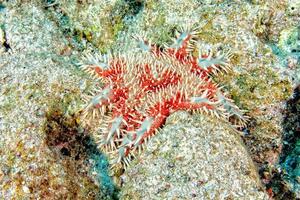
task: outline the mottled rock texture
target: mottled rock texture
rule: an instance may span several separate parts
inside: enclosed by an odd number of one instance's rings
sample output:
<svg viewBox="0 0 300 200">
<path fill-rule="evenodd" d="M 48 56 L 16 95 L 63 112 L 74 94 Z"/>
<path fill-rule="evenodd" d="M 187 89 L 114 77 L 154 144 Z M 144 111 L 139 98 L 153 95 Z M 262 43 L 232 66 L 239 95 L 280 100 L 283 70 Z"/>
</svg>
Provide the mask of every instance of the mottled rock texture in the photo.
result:
<svg viewBox="0 0 300 200">
<path fill-rule="evenodd" d="M 43 6 L 33 3 L 24 3 L 8 2 L 2 5 L 0 12 L 1 33 L 0 70 L 0 199 L 110 199 L 114 191 L 114 187 L 110 183 L 106 174 L 107 167 L 103 155 L 94 148 L 92 140 L 81 130 L 76 118 L 72 113 L 79 108 L 80 84 L 78 71 L 72 63 L 73 56 L 77 53 L 70 50 L 68 41 L 58 27 L 45 16 Z"/>
<path fill-rule="evenodd" d="M 123 183 L 122 195 L 121 199 L 268 199 L 260 183 L 256 169 L 253 163 L 241 141 L 239 134 L 235 131 L 225 122 L 216 120 L 204 115 L 196 115 L 192 116 L 185 112 L 179 112 L 169 117 L 166 125 L 161 132 L 148 143 L 146 149 L 129 168 L 122 177 Z"/>
</svg>

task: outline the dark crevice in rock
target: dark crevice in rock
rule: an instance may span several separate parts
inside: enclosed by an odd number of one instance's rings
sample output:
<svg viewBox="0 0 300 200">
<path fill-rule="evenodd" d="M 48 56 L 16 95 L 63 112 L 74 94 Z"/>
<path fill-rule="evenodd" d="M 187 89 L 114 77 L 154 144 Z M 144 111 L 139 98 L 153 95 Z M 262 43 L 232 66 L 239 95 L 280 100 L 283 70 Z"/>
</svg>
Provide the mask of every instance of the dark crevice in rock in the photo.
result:
<svg viewBox="0 0 300 200">
<path fill-rule="evenodd" d="M 89 177 L 90 171 L 92 169 L 98 173 L 89 178 L 91 187 L 88 199 L 117 199 L 118 194 L 118 190 L 108 173 L 108 162 L 105 156 L 98 150 L 96 145 L 92 138 L 88 136 L 84 129 L 81 128 L 77 121 L 77 116 L 66 117 L 60 109 L 54 107 L 49 110 L 46 116 L 46 122 L 44 126 L 44 130 L 46 135 L 45 142 L 56 158 L 62 162 L 66 172 L 71 176 L 76 176 Z M 73 182 L 74 191 L 69 191 L 76 195 L 76 187 L 80 187 L 80 183 Z M 99 194 L 95 194 L 93 187 L 99 187 Z"/>
<path fill-rule="evenodd" d="M 142 0 L 120 0 L 115 3 L 114 6 L 109 15 L 111 26 L 118 25 L 122 24 L 122 29 L 118 30 L 118 32 L 121 31 L 125 31 L 130 25 L 130 23 L 134 17 L 140 13 L 144 8 L 144 6 L 145 2 Z M 117 33 L 114 33 L 115 36 L 117 36 Z"/>
<path fill-rule="evenodd" d="M 130 12 L 128 13 L 134 16 L 138 14 L 144 7 L 144 1 L 142 0 L 124 0 L 124 1 L 129 7 Z"/>
<path fill-rule="evenodd" d="M 1 25 L 0 23 L 0 28 L 3 34 L 3 36 L 2 41 L 3 39 L 2 44 L 4 47 L 6 52 L 7 52 L 12 49 L 11 48 L 11 47 L 8 42 L 6 33 L 4 24 Z M 0 6 L 0 12 L 1 10 L 1 4 Z"/>
<path fill-rule="evenodd" d="M 284 120 L 282 125 L 284 129 L 284 142 L 281 159 L 280 158 L 280 163 L 284 162 L 289 154 L 297 145 L 297 141 L 299 141 L 300 137 L 300 89 L 300 85 L 298 85 L 295 90 L 292 98 L 287 101 L 287 107 L 285 113 Z"/>
<path fill-rule="evenodd" d="M 277 200 L 286 199 L 296 199 L 295 191 L 300 190 L 300 84 L 295 89 L 293 97 L 286 102 L 286 108 L 284 112 L 284 119 L 282 123 L 283 131 L 283 145 L 279 163 L 280 168 L 276 169 L 269 169 L 271 175 L 270 182 L 266 185 L 267 189 L 272 191 L 274 199 L 279 199 Z M 268 171 L 267 169 L 263 169 L 264 172 Z"/>
<path fill-rule="evenodd" d="M 73 48 L 71 49 L 82 51 L 85 47 L 85 46 L 80 39 L 80 38 L 76 29 L 74 28 L 72 20 L 70 18 L 64 10 L 64 9 L 60 7 L 60 4 L 55 1 L 49 0 L 45 0 L 43 3 L 44 8 L 49 19 L 55 23 L 58 28 L 59 28 L 69 43 L 69 46 Z"/>
<path fill-rule="evenodd" d="M 124 19 L 133 17 L 140 13 L 143 10 L 144 6 L 144 1 L 142 0 L 121 0 L 116 2 L 112 11 L 110 14 L 110 18 L 112 19 L 112 24 L 116 23 L 115 20 L 124 20 Z"/>
</svg>

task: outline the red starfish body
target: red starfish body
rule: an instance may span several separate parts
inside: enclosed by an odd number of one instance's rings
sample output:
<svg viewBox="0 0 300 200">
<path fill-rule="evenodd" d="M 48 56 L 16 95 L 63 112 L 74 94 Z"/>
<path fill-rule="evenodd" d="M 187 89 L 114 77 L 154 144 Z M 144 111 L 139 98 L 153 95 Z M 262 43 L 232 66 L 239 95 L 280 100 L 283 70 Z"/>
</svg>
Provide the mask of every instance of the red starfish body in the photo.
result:
<svg viewBox="0 0 300 200">
<path fill-rule="evenodd" d="M 84 119 L 89 120 L 89 114 L 96 110 L 100 110 L 98 117 L 101 122 L 98 135 L 100 139 L 99 144 L 102 149 L 116 155 L 116 161 L 128 164 L 136 150 L 141 148 L 144 143 L 153 136 L 164 123 L 169 115 L 179 110 L 197 111 L 209 113 L 220 118 L 229 119 L 227 118 L 234 116 L 242 125 L 245 120 L 242 113 L 233 103 L 233 101 L 225 97 L 215 83 L 210 79 L 210 75 L 230 70 L 228 63 L 228 56 L 218 52 L 214 54 L 210 52 L 201 53 L 198 49 L 198 56 L 194 56 L 193 52 L 190 48 L 192 42 L 195 35 L 194 31 L 182 31 L 171 46 L 162 49 L 145 40 L 140 40 L 139 43 L 141 50 L 139 54 L 131 55 L 104 57 L 100 58 L 98 64 L 84 65 L 83 68 L 88 71 L 101 80 L 105 85 L 101 90 L 88 99 L 87 105 L 84 110 Z"/>
</svg>

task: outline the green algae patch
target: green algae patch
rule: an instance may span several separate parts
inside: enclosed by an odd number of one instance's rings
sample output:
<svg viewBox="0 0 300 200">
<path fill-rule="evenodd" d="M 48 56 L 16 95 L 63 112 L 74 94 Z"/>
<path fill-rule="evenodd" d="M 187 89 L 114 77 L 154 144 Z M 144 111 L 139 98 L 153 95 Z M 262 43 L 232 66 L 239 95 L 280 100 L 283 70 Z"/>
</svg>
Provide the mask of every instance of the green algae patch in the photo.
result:
<svg viewBox="0 0 300 200">
<path fill-rule="evenodd" d="M 209 42 L 210 44 L 214 44 L 222 42 L 226 37 L 227 36 L 223 35 L 213 27 L 212 20 L 209 20 L 206 25 L 202 28 L 201 29 L 198 34 L 198 37 L 202 39 L 201 40 Z M 211 34 L 212 33 L 214 34 Z"/>
<path fill-rule="evenodd" d="M 281 148 L 281 140 L 282 136 L 280 124 L 280 118 L 276 117 L 276 113 L 279 109 L 277 105 L 289 98 L 292 93 L 292 87 L 290 82 L 286 79 L 281 79 L 277 73 L 272 69 L 262 66 L 258 66 L 247 70 L 242 70 L 239 72 L 234 71 L 220 78 L 225 82 L 226 89 L 229 93 L 229 96 L 233 99 L 238 106 L 247 111 L 246 115 L 249 115 L 249 121 L 245 130 L 245 134 L 243 137 L 244 142 L 248 148 L 251 155 L 254 161 L 261 165 L 264 163 L 275 164 Z"/>
<path fill-rule="evenodd" d="M 87 47 L 87 43 L 91 45 L 101 52 L 104 53 L 114 45 L 119 33 L 127 30 L 131 20 L 143 9 L 144 5 L 143 1 L 114 0 L 109 2 L 105 1 L 101 2 L 97 2 L 79 1 L 75 3 L 63 0 L 56 6 L 47 7 L 48 12 L 50 19 L 59 24 L 59 27 L 63 29 L 67 36 L 71 38 L 83 49 Z"/>
<path fill-rule="evenodd" d="M 296 53 L 299 51 L 300 37 L 300 27 L 291 27 L 293 28 L 285 29 L 282 31 L 281 31 L 279 39 L 278 46 L 282 51 L 285 55 L 290 54 Z"/>
<path fill-rule="evenodd" d="M 220 77 L 221 80 L 218 80 L 218 82 L 225 82 L 226 87 L 232 97 L 238 105 L 251 112 L 255 110 L 260 107 L 262 107 L 283 101 L 287 99 L 291 95 L 292 91 L 292 87 L 288 80 L 283 80 L 279 78 L 277 73 L 275 73 L 273 69 L 267 68 L 262 66 L 250 69 L 246 71 L 240 72 L 236 72 L 234 71 L 224 76 Z"/>
</svg>

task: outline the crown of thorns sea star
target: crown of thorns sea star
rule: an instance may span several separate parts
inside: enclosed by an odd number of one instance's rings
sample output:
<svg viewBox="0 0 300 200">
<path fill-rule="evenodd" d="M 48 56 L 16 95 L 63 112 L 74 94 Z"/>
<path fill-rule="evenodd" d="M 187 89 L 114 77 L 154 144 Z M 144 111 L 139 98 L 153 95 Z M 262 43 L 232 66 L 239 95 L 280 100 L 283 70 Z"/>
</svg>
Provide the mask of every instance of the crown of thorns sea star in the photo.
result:
<svg viewBox="0 0 300 200">
<path fill-rule="evenodd" d="M 231 68 L 228 63 L 230 57 L 230 53 L 224 54 L 220 52 L 204 51 L 191 48 L 195 46 L 196 30 L 182 29 L 180 33 L 178 32 L 173 44 L 167 47 L 161 48 L 140 37 L 136 37 L 140 51 L 134 54 L 129 53 L 124 55 L 101 55 L 91 58 L 92 62 L 82 65 L 82 68 L 90 73 L 105 85 L 97 89 L 89 96 L 85 97 L 86 101 L 86 105 L 83 111 L 83 121 L 87 124 L 97 119 L 99 126 L 95 136 L 100 149 L 108 153 L 113 159 L 113 163 L 120 163 L 126 166 L 135 157 L 135 153 L 141 150 L 148 140 L 158 132 L 159 128 L 163 126 L 167 117 L 171 114 L 179 110 L 193 111 L 208 114 L 224 120 L 234 119 L 233 125 L 239 126 L 243 126 L 246 120 L 242 111 L 235 105 L 231 99 L 225 97 L 218 85 L 213 82 L 210 76 L 228 72 Z"/>
</svg>

